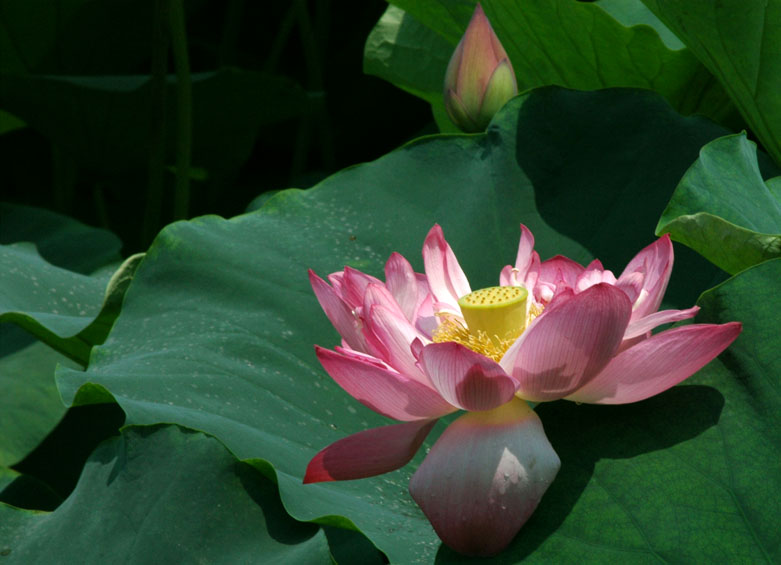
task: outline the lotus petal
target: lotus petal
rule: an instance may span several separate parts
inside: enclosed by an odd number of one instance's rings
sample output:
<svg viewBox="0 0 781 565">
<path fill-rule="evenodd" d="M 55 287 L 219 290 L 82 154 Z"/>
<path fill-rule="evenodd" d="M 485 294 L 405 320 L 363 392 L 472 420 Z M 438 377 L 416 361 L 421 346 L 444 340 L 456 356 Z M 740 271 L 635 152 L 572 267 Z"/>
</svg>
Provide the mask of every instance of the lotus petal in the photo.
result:
<svg viewBox="0 0 781 565">
<path fill-rule="evenodd" d="M 686 379 L 711 361 L 735 340 L 741 331 L 742 324 L 737 321 L 721 325 L 697 324 L 676 328 L 659 333 L 621 352 L 593 380 L 566 398 L 578 402 L 604 404 L 622 404 L 640 401 L 662 392 Z"/>
<path fill-rule="evenodd" d="M 478 556 L 494 555 L 506 547 L 531 515 L 559 470 L 560 461 L 544 434 L 540 420 L 524 401 L 516 399 L 494 410 L 464 414 L 452 423 L 439 438 L 410 481 L 410 493 L 432 524 L 440 538 L 449 546 L 462 553 Z"/>
</svg>

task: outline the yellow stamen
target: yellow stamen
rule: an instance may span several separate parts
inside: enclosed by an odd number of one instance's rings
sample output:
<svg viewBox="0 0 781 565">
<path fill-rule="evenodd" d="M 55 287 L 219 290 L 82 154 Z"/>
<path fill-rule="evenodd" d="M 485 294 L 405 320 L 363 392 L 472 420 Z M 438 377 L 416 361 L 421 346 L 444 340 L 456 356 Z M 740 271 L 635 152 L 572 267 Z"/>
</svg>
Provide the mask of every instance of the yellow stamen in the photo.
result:
<svg viewBox="0 0 781 565">
<path fill-rule="evenodd" d="M 437 343 L 448 342 L 456 342 L 476 352 L 492 359 L 498 362 L 513 342 L 515 338 L 497 341 L 491 339 L 485 332 L 479 331 L 473 333 L 461 324 L 459 320 L 446 316 L 441 316 L 440 325 L 433 331 L 432 340 Z"/>
<path fill-rule="evenodd" d="M 458 302 L 466 324 L 458 318 L 444 314 L 439 315 L 440 324 L 431 337 L 434 342 L 454 342 L 462 344 L 472 350 L 498 362 L 530 322 L 543 311 L 532 303 L 527 307 L 528 293 L 524 287 L 492 287 L 476 291 L 461 298 Z"/>
</svg>

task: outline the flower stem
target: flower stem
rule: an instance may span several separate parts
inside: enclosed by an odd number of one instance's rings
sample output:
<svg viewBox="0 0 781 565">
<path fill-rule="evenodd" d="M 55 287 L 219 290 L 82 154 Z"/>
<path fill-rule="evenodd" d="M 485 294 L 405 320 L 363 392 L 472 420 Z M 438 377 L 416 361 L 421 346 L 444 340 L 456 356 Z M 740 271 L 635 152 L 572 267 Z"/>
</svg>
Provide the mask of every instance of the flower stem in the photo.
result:
<svg viewBox="0 0 781 565">
<path fill-rule="evenodd" d="M 166 130 L 166 80 L 169 43 L 168 24 L 168 0 L 156 0 L 154 6 L 151 64 L 151 86 L 149 114 L 150 124 L 150 134 L 147 193 L 141 235 L 142 245 L 149 245 L 160 227 L 162 211 L 163 192 L 165 188 Z"/>
<path fill-rule="evenodd" d="M 170 0 L 169 24 L 174 65 L 176 76 L 176 178 L 174 198 L 174 219 L 183 219 L 188 216 L 190 195 L 189 174 L 191 159 L 192 131 L 192 90 L 187 45 L 184 10 L 182 0 Z"/>
</svg>

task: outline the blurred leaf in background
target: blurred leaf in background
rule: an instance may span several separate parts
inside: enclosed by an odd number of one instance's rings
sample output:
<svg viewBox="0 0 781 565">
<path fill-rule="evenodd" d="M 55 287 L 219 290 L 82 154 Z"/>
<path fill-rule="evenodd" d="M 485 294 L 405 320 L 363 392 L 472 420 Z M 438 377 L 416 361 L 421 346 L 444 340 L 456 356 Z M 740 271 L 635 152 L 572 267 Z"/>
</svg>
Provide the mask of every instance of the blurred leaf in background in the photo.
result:
<svg viewBox="0 0 781 565">
<path fill-rule="evenodd" d="M 150 109 L 155 103 L 151 77 L 144 76 L 41 76 L 17 75 L 4 77 L 0 83 L 0 106 L 14 113 L 61 148 L 79 166 L 97 173 L 108 175 L 143 169 L 149 160 L 149 141 L 155 127 Z M 238 168 L 250 155 L 259 126 L 285 120 L 300 114 L 307 105 L 306 93 L 297 84 L 282 77 L 235 69 L 225 69 L 214 72 L 193 75 L 193 163 L 218 175 Z M 170 78 L 164 96 L 168 115 L 174 115 L 174 80 Z M 172 131 L 164 135 L 172 143 Z"/>
<path fill-rule="evenodd" d="M 126 246 L 126 254 L 145 249 L 157 231 L 171 220 L 177 131 L 175 70 L 169 55 L 170 33 L 159 26 L 170 0 L 95 2 L 83 0 L 32 1 L 4 0 L 0 1 L 0 161 L 4 199 L 51 208 L 117 232 Z M 192 187 L 190 214 L 217 213 L 234 216 L 260 191 L 312 184 L 338 168 L 379 155 L 411 137 L 426 122 L 424 106 L 376 80 L 361 75 L 360 45 L 385 4 L 379 0 L 357 7 L 319 2 L 262 3 L 189 0 L 184 2 L 192 82 L 192 163 L 187 173 Z M 380 108 L 399 108 L 402 116 L 380 113 Z"/>
<path fill-rule="evenodd" d="M 593 3 L 571 2 L 484 0 L 481 4 L 512 61 L 520 91 L 552 84 L 580 90 L 591 90 L 609 87 L 635 87 L 651 89 L 661 94 L 682 114 L 701 114 L 733 127 L 741 123 L 735 120 L 735 109 L 720 84 L 685 46 L 638 0 L 602 0 Z M 474 3 L 454 0 L 437 0 L 425 3 L 403 0 L 390 0 L 391 4 L 367 40 L 364 56 L 365 72 L 384 78 L 430 103 L 442 131 L 454 131 L 443 111 L 442 86 L 447 63 L 469 20 Z"/>
<path fill-rule="evenodd" d="M 781 71 L 781 0 L 767 0 L 760 2 L 746 2 L 742 0 L 725 0 L 718 2 L 707 0 L 692 0 L 684 4 L 665 0 L 642 0 L 685 44 L 718 79 L 752 130 L 778 165 L 781 166 Z"/>
</svg>

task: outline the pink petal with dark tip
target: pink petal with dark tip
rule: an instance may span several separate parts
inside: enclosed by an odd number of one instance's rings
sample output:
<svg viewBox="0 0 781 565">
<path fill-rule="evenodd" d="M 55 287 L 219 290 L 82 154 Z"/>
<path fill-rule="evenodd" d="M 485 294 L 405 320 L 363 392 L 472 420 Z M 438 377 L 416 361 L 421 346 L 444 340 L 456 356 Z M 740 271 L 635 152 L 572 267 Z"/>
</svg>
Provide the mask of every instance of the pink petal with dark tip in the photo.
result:
<svg viewBox="0 0 781 565">
<path fill-rule="evenodd" d="M 303 483 L 310 483 L 365 478 L 389 472 L 401 467 L 410 461 L 437 420 L 421 420 L 366 430 L 337 441 L 320 451 L 308 464 Z"/>
</svg>

